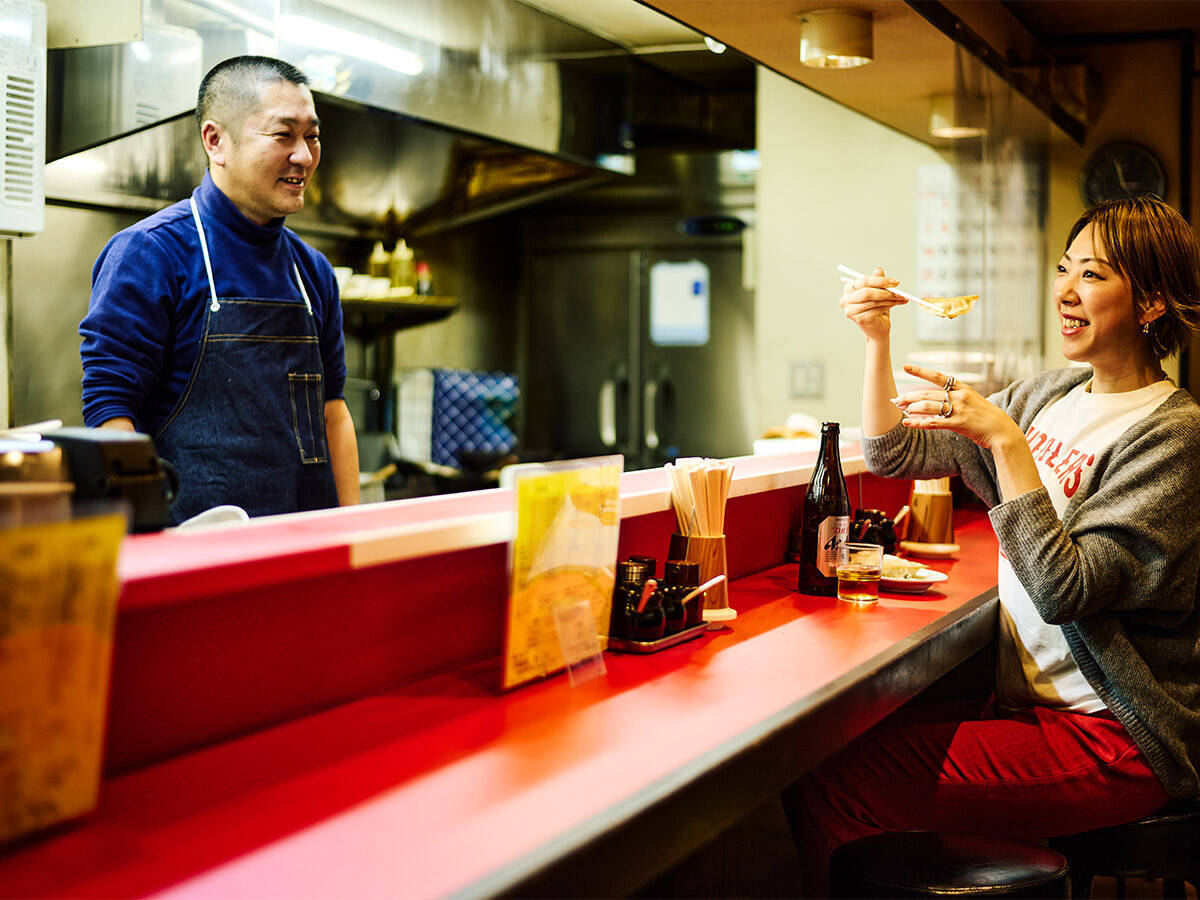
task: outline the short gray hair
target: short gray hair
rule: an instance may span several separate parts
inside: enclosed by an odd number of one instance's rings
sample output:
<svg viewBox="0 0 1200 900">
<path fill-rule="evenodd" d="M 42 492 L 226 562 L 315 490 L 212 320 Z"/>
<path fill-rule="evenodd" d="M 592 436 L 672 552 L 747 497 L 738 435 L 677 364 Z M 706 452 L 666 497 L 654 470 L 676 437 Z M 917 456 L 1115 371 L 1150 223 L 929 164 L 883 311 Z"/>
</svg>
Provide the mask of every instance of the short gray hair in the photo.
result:
<svg viewBox="0 0 1200 900">
<path fill-rule="evenodd" d="M 227 59 L 214 66 L 204 77 L 200 85 L 195 115 L 198 127 L 202 127 L 205 120 L 213 119 L 231 130 L 236 130 L 247 114 L 256 109 L 261 100 L 262 89 L 269 84 L 283 81 L 298 85 L 308 85 L 308 78 L 301 70 L 289 63 L 272 57 L 244 55 Z"/>
</svg>

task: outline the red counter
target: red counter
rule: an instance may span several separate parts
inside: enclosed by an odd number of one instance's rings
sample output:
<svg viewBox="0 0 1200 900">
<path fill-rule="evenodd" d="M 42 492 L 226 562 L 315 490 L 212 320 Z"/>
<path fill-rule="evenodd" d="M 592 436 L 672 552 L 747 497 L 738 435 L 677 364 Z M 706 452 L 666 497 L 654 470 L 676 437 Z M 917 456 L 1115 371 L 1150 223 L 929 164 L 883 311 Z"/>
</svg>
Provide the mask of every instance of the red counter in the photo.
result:
<svg viewBox="0 0 1200 900">
<path fill-rule="evenodd" d="M 731 627 L 650 656 L 606 654 L 608 675 L 574 688 L 563 675 L 504 694 L 498 693 L 498 628 L 504 590 L 502 545 L 488 544 L 355 568 L 348 533 L 380 536 L 354 515 L 386 516 L 385 508 L 329 514 L 354 527 L 288 541 L 276 529 L 319 530 L 305 517 L 264 526 L 272 552 L 248 586 L 235 575 L 259 558 L 224 535 L 194 541 L 196 571 L 184 578 L 180 561 L 153 572 L 151 555 L 128 558 L 114 684 L 109 776 L 96 814 L 0 855 L 0 896 L 409 897 L 623 893 L 642 885 L 986 644 L 994 633 L 996 544 L 986 517 L 962 513 L 956 522 L 959 559 L 929 564 L 951 576 L 922 596 L 886 595 L 870 609 L 794 593 L 795 566 L 745 569 L 767 552 L 782 555 L 783 538 L 763 549 L 764 520 L 791 517 L 803 486 L 769 481 L 730 502 L 731 604 L 740 614 Z M 643 498 L 622 523 L 622 552 L 654 552 L 674 517 Z M 862 479 L 857 499 L 893 508 L 872 492 L 892 489 Z M 739 520 L 752 547 L 731 540 Z M 139 547 L 161 546 L 173 537 L 165 534 Z"/>
</svg>

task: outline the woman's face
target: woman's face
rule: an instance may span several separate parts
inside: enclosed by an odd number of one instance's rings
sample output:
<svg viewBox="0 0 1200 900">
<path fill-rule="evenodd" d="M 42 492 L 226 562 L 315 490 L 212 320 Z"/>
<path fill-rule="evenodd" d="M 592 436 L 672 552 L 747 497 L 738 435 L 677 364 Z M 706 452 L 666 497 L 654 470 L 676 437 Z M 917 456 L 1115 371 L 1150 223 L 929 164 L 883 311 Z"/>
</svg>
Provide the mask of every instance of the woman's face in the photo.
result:
<svg viewBox="0 0 1200 900">
<path fill-rule="evenodd" d="M 1145 343 L 1140 336 L 1141 324 L 1129 284 L 1105 259 L 1105 249 L 1089 224 L 1077 236 L 1059 261 L 1054 286 L 1054 297 L 1060 320 L 1063 353 L 1071 361 L 1090 363 L 1097 372 L 1117 372 L 1145 351 Z"/>
</svg>

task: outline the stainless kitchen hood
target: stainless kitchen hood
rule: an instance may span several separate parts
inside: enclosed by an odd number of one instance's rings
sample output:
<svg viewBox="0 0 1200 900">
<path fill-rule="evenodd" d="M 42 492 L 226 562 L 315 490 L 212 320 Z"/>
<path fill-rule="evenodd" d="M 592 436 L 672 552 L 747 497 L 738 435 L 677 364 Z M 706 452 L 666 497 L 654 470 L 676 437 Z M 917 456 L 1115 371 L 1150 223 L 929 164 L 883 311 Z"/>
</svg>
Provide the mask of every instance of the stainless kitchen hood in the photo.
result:
<svg viewBox="0 0 1200 900">
<path fill-rule="evenodd" d="M 267 53 L 294 61 L 309 75 L 323 123 L 324 158 L 313 185 L 310 205 L 295 223 L 353 234 L 380 232 L 389 237 L 442 229 L 577 188 L 621 177 L 606 169 L 605 161 L 620 155 L 627 78 L 622 73 L 590 72 L 559 54 L 612 50 L 608 42 L 513 0 L 357 4 L 358 13 L 302 0 L 266 4 L 253 0 L 153 0 L 147 3 L 142 39 L 134 43 L 52 51 L 49 80 L 48 199 L 60 202 L 155 208 L 185 195 L 201 176 L 205 162 L 190 114 L 200 76 L 216 61 L 240 53 Z"/>
<path fill-rule="evenodd" d="M 52 51 L 49 78 L 47 197 L 59 202 L 153 208 L 182 197 L 201 176 L 205 162 L 190 115 L 201 74 L 222 58 L 242 53 L 266 53 L 293 61 L 309 75 L 323 123 L 324 157 L 307 207 L 296 223 L 354 234 L 382 231 L 388 238 L 440 230 L 579 188 L 619 179 L 632 169 L 635 146 L 655 144 L 747 146 L 753 135 L 752 100 L 726 89 L 712 90 L 649 64 L 613 42 L 515 0 L 359 0 L 338 8 L 309 0 L 147 0 L 142 39 L 133 43 Z"/>
</svg>

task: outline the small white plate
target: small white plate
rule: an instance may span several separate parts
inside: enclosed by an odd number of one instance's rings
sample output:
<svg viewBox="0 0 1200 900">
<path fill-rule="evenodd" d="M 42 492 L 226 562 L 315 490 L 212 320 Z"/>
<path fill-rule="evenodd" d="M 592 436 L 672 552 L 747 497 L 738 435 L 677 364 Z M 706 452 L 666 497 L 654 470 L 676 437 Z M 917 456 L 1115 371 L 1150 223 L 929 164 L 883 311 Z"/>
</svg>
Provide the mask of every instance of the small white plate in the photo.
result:
<svg viewBox="0 0 1200 900">
<path fill-rule="evenodd" d="M 913 578 L 881 578 L 880 586 L 883 591 L 906 593 L 919 593 L 925 591 L 934 584 L 948 580 L 948 575 L 929 569 L 920 569 Z"/>
</svg>

